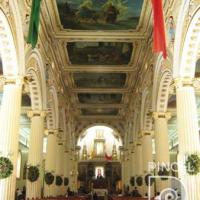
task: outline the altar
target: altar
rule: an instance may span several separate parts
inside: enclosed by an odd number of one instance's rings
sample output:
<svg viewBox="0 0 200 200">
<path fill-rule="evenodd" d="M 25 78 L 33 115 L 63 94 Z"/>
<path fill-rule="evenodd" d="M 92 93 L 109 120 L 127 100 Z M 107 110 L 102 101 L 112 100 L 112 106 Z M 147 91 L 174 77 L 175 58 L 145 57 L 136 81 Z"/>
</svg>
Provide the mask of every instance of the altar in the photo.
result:
<svg viewBox="0 0 200 200">
<path fill-rule="evenodd" d="M 78 180 L 80 185 L 85 188 L 89 191 L 93 190 L 97 191 L 100 195 L 104 195 L 106 191 L 107 192 L 114 191 L 117 189 L 118 183 L 121 179 L 121 163 L 116 161 L 109 161 L 111 162 L 103 161 L 83 161 L 78 163 L 78 171 L 79 175 L 78 176 Z"/>
<path fill-rule="evenodd" d="M 108 194 L 108 189 L 104 188 L 105 189 L 95 189 L 94 187 L 93 191 L 98 195 L 96 196 L 103 197 L 107 194 Z"/>
</svg>

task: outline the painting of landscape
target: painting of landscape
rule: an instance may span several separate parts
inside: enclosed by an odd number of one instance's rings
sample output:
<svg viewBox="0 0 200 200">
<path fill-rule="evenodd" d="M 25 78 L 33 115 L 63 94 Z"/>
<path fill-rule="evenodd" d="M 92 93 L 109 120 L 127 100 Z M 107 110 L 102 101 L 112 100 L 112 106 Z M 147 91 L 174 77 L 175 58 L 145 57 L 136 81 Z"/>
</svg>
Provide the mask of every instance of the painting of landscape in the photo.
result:
<svg viewBox="0 0 200 200">
<path fill-rule="evenodd" d="M 143 0 L 56 0 L 59 14 L 60 18 L 62 24 L 65 29 L 82 30 L 119 30 L 136 29 L 137 25 L 138 25 L 143 3 Z"/>
<path fill-rule="evenodd" d="M 75 85 L 80 88 L 119 88 L 124 87 L 126 80 L 126 74 L 124 73 L 75 73 L 73 74 Z"/>
<path fill-rule="evenodd" d="M 128 64 L 130 61 L 132 53 L 132 49 L 133 49 L 132 43 L 120 42 L 73 42 L 67 44 L 67 48 L 69 59 L 71 63 L 71 64 L 86 65 L 119 65 Z"/>
</svg>

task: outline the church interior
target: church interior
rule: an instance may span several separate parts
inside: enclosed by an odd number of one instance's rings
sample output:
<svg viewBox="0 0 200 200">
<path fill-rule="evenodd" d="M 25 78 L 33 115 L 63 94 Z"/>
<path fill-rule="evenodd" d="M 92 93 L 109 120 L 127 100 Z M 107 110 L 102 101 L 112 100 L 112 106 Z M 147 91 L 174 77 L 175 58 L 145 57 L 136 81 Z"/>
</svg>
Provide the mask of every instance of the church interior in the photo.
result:
<svg viewBox="0 0 200 200">
<path fill-rule="evenodd" d="M 200 0 L 58 0 L 0 0 L 0 200 L 114 200 L 200 200 Z M 162 24 L 164 38 L 158 37 L 156 42 L 163 48 L 155 52 L 155 35 L 161 34 Z"/>
</svg>

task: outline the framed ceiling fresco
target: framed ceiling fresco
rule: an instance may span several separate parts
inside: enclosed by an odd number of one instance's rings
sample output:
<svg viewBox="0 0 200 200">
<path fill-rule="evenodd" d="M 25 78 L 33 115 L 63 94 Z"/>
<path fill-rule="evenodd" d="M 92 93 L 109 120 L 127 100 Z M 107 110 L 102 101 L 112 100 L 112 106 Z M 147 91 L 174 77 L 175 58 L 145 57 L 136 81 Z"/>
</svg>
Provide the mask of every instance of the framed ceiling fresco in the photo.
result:
<svg viewBox="0 0 200 200">
<path fill-rule="evenodd" d="M 121 102 L 122 98 L 122 94 L 97 94 L 91 93 L 93 94 L 89 93 L 80 93 L 79 95 L 78 93 L 78 98 L 80 103 L 89 104 L 119 104 Z"/>
<path fill-rule="evenodd" d="M 136 29 L 137 25 L 138 25 L 143 3 L 143 0 L 56 0 L 57 5 L 61 23 L 65 29 L 82 30 L 119 30 Z"/>
<path fill-rule="evenodd" d="M 71 63 L 71 64 L 80 65 L 119 65 L 128 64 L 130 61 L 132 53 L 133 46 L 132 43 L 120 42 L 73 42 L 67 44 L 67 48 L 69 59 Z"/>
<path fill-rule="evenodd" d="M 117 115 L 119 111 L 118 109 L 114 108 L 84 108 L 86 109 L 81 109 L 82 116 L 83 115 Z"/>
<path fill-rule="evenodd" d="M 73 75 L 74 81 L 76 86 L 80 88 L 120 88 L 124 87 L 126 80 L 126 74 L 124 73 L 74 73 Z"/>
</svg>

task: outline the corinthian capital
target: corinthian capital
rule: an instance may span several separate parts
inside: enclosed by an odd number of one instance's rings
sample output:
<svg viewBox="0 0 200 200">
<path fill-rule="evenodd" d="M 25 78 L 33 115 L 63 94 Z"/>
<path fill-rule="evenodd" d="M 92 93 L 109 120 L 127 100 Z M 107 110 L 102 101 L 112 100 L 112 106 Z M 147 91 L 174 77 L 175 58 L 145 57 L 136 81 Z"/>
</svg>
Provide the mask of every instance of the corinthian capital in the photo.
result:
<svg viewBox="0 0 200 200">
<path fill-rule="evenodd" d="M 154 111 L 153 116 L 154 119 L 158 119 L 165 118 L 163 119 L 169 120 L 171 117 L 171 113 L 169 112 L 155 112 Z"/>
</svg>

